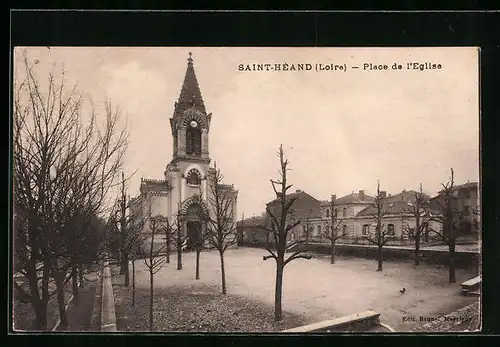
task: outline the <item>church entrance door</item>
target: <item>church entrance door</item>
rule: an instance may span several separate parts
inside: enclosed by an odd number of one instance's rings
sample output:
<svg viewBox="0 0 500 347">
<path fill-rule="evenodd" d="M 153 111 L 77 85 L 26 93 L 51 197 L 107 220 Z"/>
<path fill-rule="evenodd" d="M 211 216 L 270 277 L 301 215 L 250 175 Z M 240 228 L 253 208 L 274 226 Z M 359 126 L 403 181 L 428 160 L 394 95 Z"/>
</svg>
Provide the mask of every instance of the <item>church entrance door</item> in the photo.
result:
<svg viewBox="0 0 500 347">
<path fill-rule="evenodd" d="M 201 222 L 199 221 L 188 221 L 187 224 L 187 245 L 186 249 L 187 251 L 191 251 L 195 250 L 195 245 L 199 242 L 201 241 L 201 232 L 202 234 L 201 226 Z"/>
</svg>

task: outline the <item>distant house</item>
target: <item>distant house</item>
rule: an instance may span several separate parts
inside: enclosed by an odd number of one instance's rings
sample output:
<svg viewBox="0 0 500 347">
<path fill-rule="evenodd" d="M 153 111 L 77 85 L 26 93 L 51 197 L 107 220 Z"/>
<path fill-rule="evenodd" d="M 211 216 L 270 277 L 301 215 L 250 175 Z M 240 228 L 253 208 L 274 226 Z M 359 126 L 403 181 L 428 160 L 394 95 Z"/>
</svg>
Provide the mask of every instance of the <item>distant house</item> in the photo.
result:
<svg viewBox="0 0 500 347">
<path fill-rule="evenodd" d="M 286 195 L 287 202 L 290 199 L 296 199 L 289 211 L 287 218 L 287 224 L 292 224 L 300 220 L 302 222 L 291 230 L 288 235 L 292 240 L 304 237 L 309 238 L 304 235 L 308 232 L 310 238 L 314 234 L 314 230 L 317 230 L 317 221 L 321 219 L 321 202 L 306 192 L 301 190 L 297 190 L 293 193 Z M 266 206 L 278 219 L 281 211 L 281 205 L 280 207 L 281 199 L 278 198 L 266 204 Z M 271 225 L 270 216 L 266 216 L 264 222 L 269 228 Z"/>
<path fill-rule="evenodd" d="M 304 231 L 309 230 L 307 241 L 315 242 L 327 242 L 321 233 L 330 227 L 332 214 L 336 214 L 339 225 L 340 236 L 338 243 L 350 243 L 369 244 L 365 237 L 375 228 L 375 197 L 368 195 L 362 190 L 337 198 L 335 194 L 330 197 L 334 202 L 333 211 L 331 201 L 326 200 L 320 201 L 304 191 L 298 190 L 296 192 L 287 195 L 287 199 L 295 197 L 296 200 L 291 209 L 287 218 L 287 223 L 293 223 L 298 220 L 302 222 L 289 233 L 291 239 L 304 238 Z M 418 193 L 413 190 L 403 190 L 401 193 L 391 195 L 382 190 L 382 209 L 384 213 L 383 226 L 392 236 L 389 244 L 410 244 L 414 242 L 414 235 L 416 224 L 416 217 L 411 213 Z M 463 232 L 474 234 L 479 223 L 479 217 L 477 183 L 468 183 L 455 187 L 454 192 L 456 198 L 456 208 L 464 213 Z M 243 221 L 241 230 L 247 230 L 244 240 L 249 240 L 251 234 L 254 242 L 274 242 L 269 234 L 265 232 L 262 226 L 270 227 L 270 217 L 263 213 L 262 217 L 256 217 Z M 433 241 L 429 230 L 441 230 L 442 228 L 437 221 L 430 221 L 421 236 L 421 242 Z M 423 196 L 427 209 L 433 214 L 438 214 L 439 210 L 435 207 L 439 196 L 432 198 L 424 192 Z M 275 199 L 265 205 L 278 217 L 280 199 Z"/>
<path fill-rule="evenodd" d="M 384 215 L 382 223 L 384 232 L 385 230 L 391 239 L 390 243 L 400 244 L 410 243 L 414 241 L 411 237 L 414 235 L 416 224 L 416 218 L 412 213 L 418 192 L 410 190 L 410 191 L 403 190 L 401 193 L 386 197 L 382 201 L 382 212 Z M 376 206 L 370 206 L 358 213 L 356 220 L 357 225 L 356 228 L 358 238 L 363 238 L 369 234 L 375 227 L 375 221 L 374 216 L 377 212 Z M 438 223 L 432 220 L 426 227 L 421 236 L 421 242 L 425 242 L 429 241 L 429 236 L 430 228 L 440 229 Z M 428 206 L 428 202 L 430 199 L 430 195 L 423 194 L 424 203 Z"/>
<path fill-rule="evenodd" d="M 480 217 L 478 183 L 476 182 L 467 182 L 467 183 L 455 186 L 452 190 L 453 201 L 453 209 L 460 214 L 460 234 L 464 236 L 470 236 L 476 238 L 480 229 Z M 439 209 L 439 199 L 443 199 L 443 191 L 440 191 L 439 194 L 431 199 L 431 203 L 435 209 Z"/>
<path fill-rule="evenodd" d="M 252 243 L 269 242 L 267 234 L 263 228 L 265 219 L 264 216 L 254 216 L 249 218 L 244 219 L 237 222 L 237 239 L 239 244 Z"/>
<path fill-rule="evenodd" d="M 337 213 L 337 217 L 340 222 L 339 231 L 343 237 L 339 241 L 356 237 L 359 230 L 357 227 L 358 224 L 356 220 L 358 213 L 373 205 L 375 201 L 375 197 L 365 194 L 364 190 L 359 190 L 358 194 L 354 192 L 345 196 L 335 199 L 334 208 L 333 213 Z M 330 218 L 326 218 L 327 222 L 328 222 Z"/>
</svg>

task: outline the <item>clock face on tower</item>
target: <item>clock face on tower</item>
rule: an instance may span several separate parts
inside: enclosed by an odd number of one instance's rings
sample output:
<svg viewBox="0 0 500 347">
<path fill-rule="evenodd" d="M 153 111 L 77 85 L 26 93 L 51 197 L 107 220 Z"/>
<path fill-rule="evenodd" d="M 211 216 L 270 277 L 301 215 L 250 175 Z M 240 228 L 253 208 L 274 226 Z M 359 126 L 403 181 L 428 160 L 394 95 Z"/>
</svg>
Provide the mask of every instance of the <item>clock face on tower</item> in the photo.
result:
<svg viewBox="0 0 500 347">
<path fill-rule="evenodd" d="M 198 125 L 198 123 L 194 120 L 193 119 L 190 123 L 190 126 L 194 128 L 196 128 Z"/>
</svg>

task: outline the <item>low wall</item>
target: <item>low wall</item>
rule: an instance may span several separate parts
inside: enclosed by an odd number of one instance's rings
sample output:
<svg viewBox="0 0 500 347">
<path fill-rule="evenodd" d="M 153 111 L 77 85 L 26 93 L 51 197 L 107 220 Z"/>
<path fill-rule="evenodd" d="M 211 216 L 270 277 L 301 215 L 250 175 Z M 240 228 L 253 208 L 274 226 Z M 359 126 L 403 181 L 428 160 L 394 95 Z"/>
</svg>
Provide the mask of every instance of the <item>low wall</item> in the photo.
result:
<svg viewBox="0 0 500 347">
<path fill-rule="evenodd" d="M 390 327 L 385 325 L 381 325 L 379 315 L 379 313 L 372 311 L 367 311 L 350 315 L 331 320 L 327 320 L 282 331 L 285 333 L 296 333 L 319 332 L 364 332 L 376 329 L 389 332 L 395 330 Z"/>
<path fill-rule="evenodd" d="M 110 268 L 108 263 L 106 262 L 103 269 L 102 284 L 102 292 L 101 299 L 102 303 L 101 307 L 101 327 L 100 331 L 109 332 L 117 332 L 116 319 L 114 299 L 112 281 Z"/>
<path fill-rule="evenodd" d="M 102 295 L 103 273 L 103 269 L 101 269 L 98 274 L 96 290 L 93 306 L 92 316 L 90 325 L 89 330 L 92 331 L 101 331 L 101 322 L 102 300 Z M 101 266 L 103 265 L 98 265 Z"/>
<path fill-rule="evenodd" d="M 368 247 L 337 244 L 335 250 L 336 255 L 346 256 L 370 259 L 376 259 L 377 255 L 377 248 L 373 247 Z M 479 253 L 467 252 L 457 252 L 455 255 L 455 264 L 457 268 L 466 269 L 476 269 L 479 267 L 480 257 Z M 449 254 L 447 251 L 425 250 L 421 250 L 421 262 L 434 265 L 440 264 L 446 266 L 449 261 Z M 412 261 L 414 257 L 414 250 L 410 249 L 383 248 L 383 260 L 401 260 Z M 330 246 L 326 244 L 321 244 L 304 244 L 300 245 L 300 250 L 326 255 L 330 255 Z M 263 248 L 261 244 L 244 243 L 239 246 Z M 272 247 L 274 245 L 267 245 Z"/>
</svg>

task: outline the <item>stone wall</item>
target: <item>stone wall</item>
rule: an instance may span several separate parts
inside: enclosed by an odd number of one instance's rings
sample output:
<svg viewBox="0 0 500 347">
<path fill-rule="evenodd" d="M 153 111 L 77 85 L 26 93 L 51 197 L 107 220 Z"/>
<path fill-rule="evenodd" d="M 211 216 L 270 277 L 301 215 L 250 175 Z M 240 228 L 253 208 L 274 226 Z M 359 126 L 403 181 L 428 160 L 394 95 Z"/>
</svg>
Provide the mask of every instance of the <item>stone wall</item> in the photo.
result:
<svg viewBox="0 0 500 347">
<path fill-rule="evenodd" d="M 358 257 L 370 259 L 376 259 L 377 255 L 377 249 L 374 247 L 360 247 L 336 244 L 336 253 L 337 255 Z M 456 267 L 466 269 L 479 267 L 480 257 L 479 253 L 465 252 L 461 252 L 459 253 L 455 253 L 455 261 Z M 449 260 L 449 255 L 447 251 L 421 250 L 420 252 L 422 255 L 421 262 L 436 265 L 434 264 L 447 265 Z M 384 260 L 405 260 L 409 261 L 413 260 L 414 252 L 412 249 L 406 249 L 384 248 L 383 253 Z M 326 244 L 311 244 L 307 245 L 301 245 L 302 250 L 328 255 L 330 254 L 330 247 Z"/>
<path fill-rule="evenodd" d="M 373 311 L 366 311 L 360 313 L 349 315 L 331 320 L 327 320 L 282 331 L 285 333 L 297 333 L 320 332 L 364 332 L 374 330 L 390 332 L 395 330 L 384 324 L 382 325 L 379 318 L 380 314 Z"/>
</svg>

